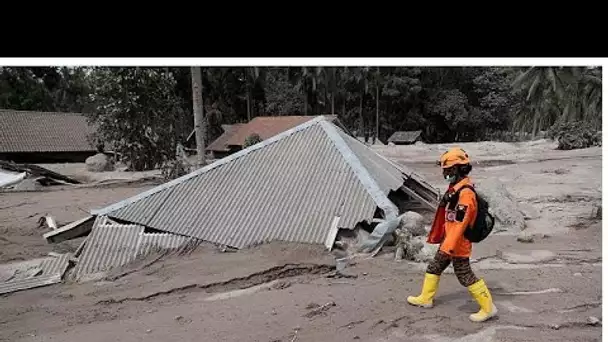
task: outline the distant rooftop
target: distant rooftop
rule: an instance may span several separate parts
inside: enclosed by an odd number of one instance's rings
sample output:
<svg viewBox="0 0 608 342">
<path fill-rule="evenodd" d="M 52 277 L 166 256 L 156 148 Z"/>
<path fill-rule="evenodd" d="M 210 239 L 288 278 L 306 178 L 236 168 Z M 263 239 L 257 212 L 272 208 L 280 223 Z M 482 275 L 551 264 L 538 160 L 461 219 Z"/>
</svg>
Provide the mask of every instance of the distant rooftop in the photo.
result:
<svg viewBox="0 0 608 342">
<path fill-rule="evenodd" d="M 85 152 L 94 151 L 95 147 L 89 141 L 88 136 L 96 130 L 89 124 L 84 114 L 78 113 L 21 111 L 6 109 L 0 109 L 0 153 L 31 152 Z"/>
<path fill-rule="evenodd" d="M 389 137 L 388 142 L 399 143 L 412 143 L 419 139 L 423 131 L 419 130 L 415 130 L 417 131 L 398 131 L 392 134 L 390 138 Z"/>
<path fill-rule="evenodd" d="M 259 135 L 262 141 L 308 121 L 318 116 L 259 116 L 254 118 L 249 123 L 242 123 L 231 125 L 223 125 L 222 128 L 226 131 L 221 136 L 210 144 L 206 149 L 210 151 L 229 151 L 231 146 L 242 147 L 247 137 L 255 133 Z M 331 121 L 337 117 L 329 114 L 327 117 Z"/>
</svg>

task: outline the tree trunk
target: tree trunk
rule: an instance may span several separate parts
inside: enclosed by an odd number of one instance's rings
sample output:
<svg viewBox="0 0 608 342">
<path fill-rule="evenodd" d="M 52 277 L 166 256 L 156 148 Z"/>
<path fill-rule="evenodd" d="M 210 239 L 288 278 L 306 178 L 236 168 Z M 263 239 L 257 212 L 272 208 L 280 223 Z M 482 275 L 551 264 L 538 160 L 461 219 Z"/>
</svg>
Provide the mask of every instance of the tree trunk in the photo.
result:
<svg viewBox="0 0 608 342">
<path fill-rule="evenodd" d="M 308 115 L 308 91 L 305 86 L 304 95 L 304 114 L 305 116 Z"/>
<path fill-rule="evenodd" d="M 328 97 L 328 92 L 326 86 L 324 89 L 324 109 L 323 107 L 324 113 L 322 114 L 326 114 L 327 113 L 327 109 L 329 104 Z"/>
<path fill-rule="evenodd" d="M 247 87 L 246 101 L 247 111 L 247 122 L 251 121 L 251 93 L 248 85 Z"/>
<path fill-rule="evenodd" d="M 194 123 L 196 139 L 197 157 L 198 166 L 201 167 L 206 165 L 205 154 L 205 147 L 206 129 L 207 129 L 203 112 L 202 84 L 201 69 L 200 67 L 191 67 L 192 85 L 193 107 Z"/>
<path fill-rule="evenodd" d="M 360 103 L 359 122 L 359 127 L 360 133 L 359 131 L 359 136 L 363 136 L 367 137 L 367 134 L 364 133 L 363 113 L 363 98 L 364 94 L 361 94 L 360 99 Z M 367 142 L 367 139 L 365 139 L 365 142 Z"/>
<path fill-rule="evenodd" d="M 375 143 L 378 138 L 379 132 L 379 86 L 380 85 L 376 84 L 376 126 L 375 133 L 373 141 Z"/>
</svg>

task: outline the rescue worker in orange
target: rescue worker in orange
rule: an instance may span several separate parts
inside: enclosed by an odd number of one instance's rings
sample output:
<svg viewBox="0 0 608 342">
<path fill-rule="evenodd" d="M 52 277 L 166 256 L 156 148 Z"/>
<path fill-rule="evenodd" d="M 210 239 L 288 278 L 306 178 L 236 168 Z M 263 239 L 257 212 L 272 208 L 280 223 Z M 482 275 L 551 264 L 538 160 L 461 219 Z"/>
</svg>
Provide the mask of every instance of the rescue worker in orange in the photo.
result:
<svg viewBox="0 0 608 342">
<path fill-rule="evenodd" d="M 463 236 L 465 228 L 473 224 L 477 214 L 477 208 L 476 195 L 471 189 L 465 188 L 460 191 L 457 201 L 453 194 L 465 185 L 473 185 L 471 180 L 468 176 L 472 168 L 468 154 L 460 148 L 453 148 L 443 154 L 440 159 L 439 163 L 443 171 L 444 178 L 449 184 L 448 190 L 441 201 L 427 241 L 433 244 L 441 244 L 434 258 L 427 267 L 420 295 L 407 297 L 408 304 L 428 308 L 433 307 L 433 301 L 438 288 L 440 277 L 445 269 L 452 263 L 454 271 L 461 285 L 467 288 L 470 294 L 480 306 L 480 311 L 469 316 L 470 320 L 474 322 L 484 322 L 497 314 L 497 309 L 493 302 L 492 297 L 483 279 L 477 278 L 470 267 L 470 258 L 472 250 L 472 244 Z"/>
</svg>

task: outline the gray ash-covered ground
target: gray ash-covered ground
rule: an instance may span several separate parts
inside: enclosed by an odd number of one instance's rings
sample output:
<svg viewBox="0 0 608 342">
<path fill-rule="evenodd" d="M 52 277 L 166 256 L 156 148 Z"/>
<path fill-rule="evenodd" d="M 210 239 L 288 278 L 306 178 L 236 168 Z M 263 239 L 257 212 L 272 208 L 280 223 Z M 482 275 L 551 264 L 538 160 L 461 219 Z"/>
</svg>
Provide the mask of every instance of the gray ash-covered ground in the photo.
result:
<svg viewBox="0 0 608 342">
<path fill-rule="evenodd" d="M 481 324 L 470 323 L 467 316 L 478 308 L 449 268 L 441 279 L 435 309 L 424 309 L 408 306 L 406 296 L 419 293 L 425 264 L 394 260 L 393 253 L 382 253 L 373 259 L 359 259 L 344 270 L 347 278 L 332 274 L 333 258 L 320 247 L 275 243 L 233 253 L 223 253 L 204 245 L 187 256 L 172 257 L 141 269 L 134 267 L 117 279 L 81 284 L 61 284 L 4 295 L 0 309 L 0 341 L 140 341 L 490 341 L 597 341 L 601 339 L 602 302 L 601 289 L 602 263 L 601 220 L 590 218 L 594 206 L 601 202 L 601 148 L 593 148 L 577 151 L 554 151 L 551 143 L 535 142 L 518 144 L 490 143 L 467 144 L 466 150 L 477 160 L 508 160 L 513 162 L 475 166 L 472 177 L 482 180 L 492 178 L 500 180 L 526 215 L 526 232 L 532 236 L 531 242 L 521 243 L 516 239 L 520 232 L 510 228 L 473 247 L 473 270 L 487 281 L 500 312 L 497 318 Z M 41 235 L 48 230 L 36 227 L 38 218 L 47 213 L 55 216 L 58 222 L 66 223 L 87 215 L 77 207 L 86 210 L 114 202 L 144 190 L 153 185 L 131 185 L 127 187 L 72 189 L 44 192 L 17 192 L 0 194 L 0 206 L 5 208 L 0 217 L 0 253 L 3 262 L 41 256 L 59 248 L 70 249 L 72 245 L 60 247 L 46 244 Z M 438 187 L 444 187 L 439 170 L 429 162 L 442 148 L 435 145 L 378 147 L 374 149 L 419 172 Z"/>
</svg>

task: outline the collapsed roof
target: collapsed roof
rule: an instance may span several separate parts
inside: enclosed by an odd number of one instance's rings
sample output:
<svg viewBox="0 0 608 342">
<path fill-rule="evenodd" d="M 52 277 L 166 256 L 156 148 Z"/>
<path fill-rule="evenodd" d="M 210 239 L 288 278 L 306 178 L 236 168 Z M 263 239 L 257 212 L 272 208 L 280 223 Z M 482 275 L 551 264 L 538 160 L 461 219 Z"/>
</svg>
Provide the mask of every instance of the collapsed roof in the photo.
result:
<svg viewBox="0 0 608 342">
<path fill-rule="evenodd" d="M 370 222 L 379 216 L 392 219 L 398 215 L 397 206 L 388 198 L 391 192 L 401 190 L 416 200 L 431 206 L 437 195 L 436 191 L 419 179 L 410 171 L 396 165 L 373 151 L 324 117 L 320 116 L 172 181 L 101 209 L 92 211 L 93 215 L 110 217 L 116 220 L 236 248 L 241 248 L 274 240 L 331 245 L 339 228 L 352 230 L 360 222 Z"/>
</svg>

